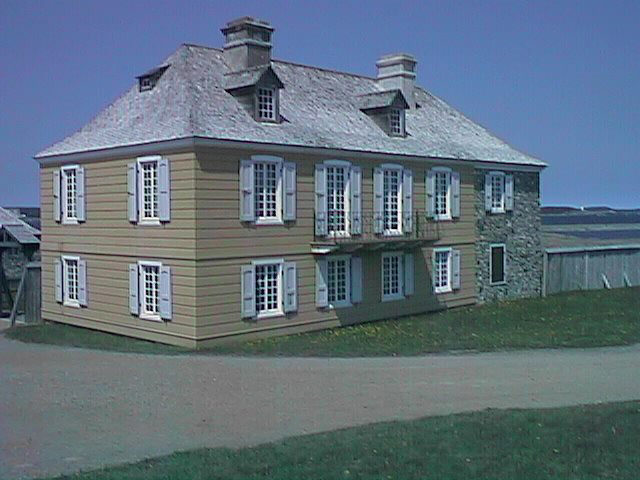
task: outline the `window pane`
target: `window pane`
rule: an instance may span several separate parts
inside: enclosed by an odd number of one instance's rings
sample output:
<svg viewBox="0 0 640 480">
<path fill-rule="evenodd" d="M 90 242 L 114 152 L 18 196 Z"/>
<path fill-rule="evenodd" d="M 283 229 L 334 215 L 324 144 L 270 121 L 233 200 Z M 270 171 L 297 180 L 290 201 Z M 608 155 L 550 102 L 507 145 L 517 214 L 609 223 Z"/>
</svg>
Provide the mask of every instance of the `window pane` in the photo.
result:
<svg viewBox="0 0 640 480">
<path fill-rule="evenodd" d="M 254 192 L 255 211 L 257 218 L 261 219 L 278 217 L 277 207 L 278 165 L 274 163 L 256 163 L 254 167 Z"/>
<path fill-rule="evenodd" d="M 492 283 L 496 283 L 504 281 L 504 247 L 500 246 L 501 247 L 491 247 L 491 279 Z"/>
<path fill-rule="evenodd" d="M 435 179 L 435 215 L 447 215 L 449 206 L 448 205 L 448 196 L 450 176 L 449 176 L 448 172 L 436 172 Z"/>
<path fill-rule="evenodd" d="M 258 91 L 258 115 L 260 119 L 269 120 L 275 120 L 274 91 L 271 89 L 267 89 L 260 88 Z"/>
<path fill-rule="evenodd" d="M 68 218 L 76 218 L 76 204 L 77 182 L 76 169 L 68 169 L 64 170 L 65 180 L 66 194 L 65 199 L 66 203 L 65 207 L 65 216 Z"/>
<path fill-rule="evenodd" d="M 328 280 L 328 295 L 329 303 L 332 304 L 347 301 L 347 287 L 349 279 L 347 277 L 347 259 L 334 259 L 332 260 L 328 260 L 327 266 Z"/>
<path fill-rule="evenodd" d="M 401 172 L 398 170 L 383 170 L 383 183 L 384 231 L 400 231 L 400 213 L 400 176 Z"/>
<path fill-rule="evenodd" d="M 450 277 L 449 272 L 449 251 L 437 251 L 435 254 L 435 262 L 434 283 L 436 288 L 445 289 L 449 286 L 449 281 Z"/>
<path fill-rule="evenodd" d="M 383 296 L 393 296 L 400 295 L 400 290 L 401 286 L 400 281 L 400 255 L 391 255 L 382 257 L 383 265 Z"/>
<path fill-rule="evenodd" d="M 504 208 L 504 177 L 500 175 L 491 175 L 491 189 L 492 209 L 501 210 Z"/>
<path fill-rule="evenodd" d="M 157 161 L 141 163 L 142 175 L 142 206 L 141 210 L 143 219 L 158 219 L 158 166 Z"/>
<path fill-rule="evenodd" d="M 403 134 L 402 128 L 401 111 L 397 109 L 392 109 L 390 113 L 389 119 L 390 125 L 390 130 L 392 134 L 400 135 Z"/>
<path fill-rule="evenodd" d="M 159 312 L 158 306 L 159 302 L 159 267 L 157 266 L 144 265 L 141 267 L 143 283 L 143 290 L 142 292 L 143 300 L 142 304 L 143 308 L 143 313 L 150 315 L 157 315 Z"/>
<path fill-rule="evenodd" d="M 330 233 L 343 233 L 347 231 L 347 204 L 346 202 L 347 194 L 346 190 L 347 186 L 347 172 L 345 167 L 327 167 L 327 198 L 328 220 L 328 229 Z"/>
<path fill-rule="evenodd" d="M 75 260 L 66 259 L 65 261 L 67 285 L 67 290 L 66 295 L 68 300 L 74 301 L 78 301 L 78 262 Z"/>
<path fill-rule="evenodd" d="M 256 314 L 262 313 L 279 312 L 279 278 L 280 264 L 256 265 Z"/>
</svg>

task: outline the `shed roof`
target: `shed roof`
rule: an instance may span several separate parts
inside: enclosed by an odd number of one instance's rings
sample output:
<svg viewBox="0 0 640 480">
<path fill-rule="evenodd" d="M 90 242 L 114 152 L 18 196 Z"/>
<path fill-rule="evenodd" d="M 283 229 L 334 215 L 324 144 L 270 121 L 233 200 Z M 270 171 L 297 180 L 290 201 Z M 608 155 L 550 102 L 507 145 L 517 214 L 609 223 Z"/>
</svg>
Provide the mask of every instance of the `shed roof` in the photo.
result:
<svg viewBox="0 0 640 480">
<path fill-rule="evenodd" d="M 40 243 L 40 242 L 36 235 L 40 235 L 40 230 L 37 229 L 25 222 L 12 212 L 4 208 L 0 207 L 0 229 L 4 230 L 19 243 L 24 244 L 29 244 Z"/>
</svg>

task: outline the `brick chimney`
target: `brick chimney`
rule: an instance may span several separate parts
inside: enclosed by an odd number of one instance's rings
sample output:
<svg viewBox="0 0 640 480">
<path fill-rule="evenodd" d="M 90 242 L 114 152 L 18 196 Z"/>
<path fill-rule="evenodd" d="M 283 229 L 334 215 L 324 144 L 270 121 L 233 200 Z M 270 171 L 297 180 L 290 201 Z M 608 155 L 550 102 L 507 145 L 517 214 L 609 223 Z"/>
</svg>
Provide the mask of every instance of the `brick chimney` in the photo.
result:
<svg viewBox="0 0 640 480">
<path fill-rule="evenodd" d="M 274 30 L 268 22 L 250 17 L 243 17 L 229 22 L 221 30 L 225 37 L 224 52 L 225 61 L 231 72 L 238 71 L 257 66 L 268 65 L 271 60 L 271 37 Z"/>
<path fill-rule="evenodd" d="M 416 104 L 414 97 L 414 92 L 416 73 L 416 60 L 412 55 L 403 53 L 397 53 L 383 56 L 375 63 L 378 69 L 377 80 L 378 84 L 385 90 L 392 90 L 397 89 L 401 90 L 410 108 L 414 109 Z"/>
</svg>

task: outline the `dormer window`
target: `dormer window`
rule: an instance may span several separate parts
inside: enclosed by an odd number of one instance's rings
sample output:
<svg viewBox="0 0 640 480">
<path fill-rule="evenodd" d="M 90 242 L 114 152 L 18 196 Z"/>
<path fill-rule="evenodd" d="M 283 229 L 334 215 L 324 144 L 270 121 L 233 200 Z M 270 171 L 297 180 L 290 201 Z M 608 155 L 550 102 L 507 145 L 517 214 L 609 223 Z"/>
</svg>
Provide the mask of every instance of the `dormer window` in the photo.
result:
<svg viewBox="0 0 640 480">
<path fill-rule="evenodd" d="M 137 77 L 139 84 L 139 91 L 142 92 L 152 90 L 155 86 L 163 74 L 169 67 L 169 65 L 165 65 L 151 70 Z"/>
<path fill-rule="evenodd" d="M 276 97 L 277 95 L 275 89 L 271 88 L 257 88 L 257 116 L 259 121 L 277 121 L 277 101 Z"/>
<path fill-rule="evenodd" d="M 405 113 L 403 109 L 391 108 L 389 114 L 389 129 L 390 135 L 397 136 L 405 136 L 404 122 L 405 118 L 404 119 Z"/>
</svg>

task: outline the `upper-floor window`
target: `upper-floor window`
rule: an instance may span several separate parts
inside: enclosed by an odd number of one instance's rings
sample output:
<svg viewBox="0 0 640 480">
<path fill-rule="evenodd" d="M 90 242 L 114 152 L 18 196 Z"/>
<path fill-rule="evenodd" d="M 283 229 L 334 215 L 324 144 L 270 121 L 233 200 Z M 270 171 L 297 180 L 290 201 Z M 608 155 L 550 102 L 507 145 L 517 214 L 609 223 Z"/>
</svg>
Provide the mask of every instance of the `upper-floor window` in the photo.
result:
<svg viewBox="0 0 640 480">
<path fill-rule="evenodd" d="M 389 131 L 391 135 L 396 136 L 405 136 L 405 109 L 391 108 L 389 112 Z"/>
<path fill-rule="evenodd" d="M 139 190 L 141 192 L 139 209 L 141 222 L 155 222 L 159 221 L 158 210 L 158 160 L 150 160 L 148 161 L 140 161 L 140 172 L 139 179 L 140 183 Z"/>
<path fill-rule="evenodd" d="M 383 169 L 383 222 L 385 234 L 393 234 L 402 232 L 402 188 L 401 184 L 402 178 L 402 171 L 398 169 Z"/>
<path fill-rule="evenodd" d="M 54 183 L 53 187 L 54 207 L 54 220 L 67 224 L 75 224 L 85 220 L 85 168 L 76 165 L 74 166 L 64 166 L 54 172 Z"/>
<path fill-rule="evenodd" d="M 348 189 L 349 167 L 338 165 L 328 165 L 326 170 L 327 182 L 327 200 L 328 228 L 329 234 L 334 234 L 343 235 L 349 233 L 349 208 Z"/>
<path fill-rule="evenodd" d="M 485 210 L 492 213 L 502 213 L 513 209 L 513 176 L 505 174 L 504 172 L 494 171 L 486 174 L 485 181 Z"/>
<path fill-rule="evenodd" d="M 277 121 L 277 107 L 276 90 L 272 88 L 265 88 L 261 87 L 257 89 L 257 112 L 259 120 L 268 121 Z"/>
<path fill-rule="evenodd" d="M 283 162 L 283 158 L 264 155 L 254 155 L 251 160 L 242 160 L 240 166 L 240 220 L 248 222 L 254 222 L 258 224 L 280 224 L 284 221 L 291 221 L 296 219 L 296 164 L 292 162 Z"/>
<path fill-rule="evenodd" d="M 63 215 L 65 220 L 77 220 L 77 168 L 62 168 L 63 194 Z"/>
<path fill-rule="evenodd" d="M 315 227 L 316 235 L 347 236 L 352 234 L 356 235 L 361 233 L 362 222 L 361 215 L 361 168 L 341 160 L 329 160 L 315 166 Z"/>
<path fill-rule="evenodd" d="M 411 232 L 413 223 L 412 197 L 413 185 L 413 172 L 409 169 L 404 169 L 401 165 L 391 164 L 384 164 L 374 170 L 374 229 L 376 234 L 391 235 L 400 235 Z"/>
<path fill-rule="evenodd" d="M 435 167 L 427 172 L 426 182 L 427 200 L 427 213 L 436 220 L 448 220 L 460 216 L 460 177 L 459 173 L 448 168 L 444 167 Z"/>
<path fill-rule="evenodd" d="M 451 175 L 449 171 L 436 171 L 435 176 L 435 205 L 434 212 L 436 217 L 440 219 L 450 218 L 450 197 Z"/>
<path fill-rule="evenodd" d="M 128 183 L 127 187 L 128 193 L 128 215 L 131 222 L 146 225 L 158 225 L 162 222 L 168 222 L 170 218 L 170 175 L 168 159 L 160 156 L 138 157 L 136 162 L 128 165 Z"/>
</svg>

